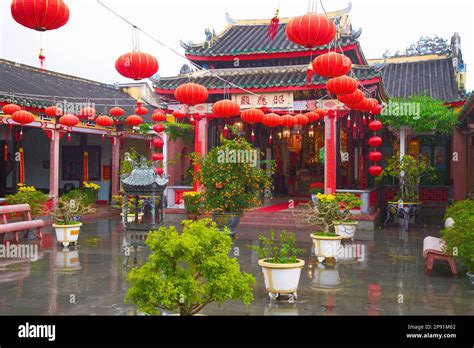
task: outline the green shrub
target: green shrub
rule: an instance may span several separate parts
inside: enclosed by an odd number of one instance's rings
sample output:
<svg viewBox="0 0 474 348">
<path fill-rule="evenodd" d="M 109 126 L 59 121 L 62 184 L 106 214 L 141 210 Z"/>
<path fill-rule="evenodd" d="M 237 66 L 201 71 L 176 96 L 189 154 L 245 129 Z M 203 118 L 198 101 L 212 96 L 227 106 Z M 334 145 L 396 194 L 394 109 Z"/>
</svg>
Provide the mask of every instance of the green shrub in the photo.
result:
<svg viewBox="0 0 474 348">
<path fill-rule="evenodd" d="M 188 214 L 200 214 L 201 210 L 202 193 L 194 191 L 188 191 L 190 192 L 185 192 L 183 195 L 186 210 Z"/>
<path fill-rule="evenodd" d="M 150 248 L 152 252 L 147 261 L 142 267 L 133 269 L 129 273 L 128 280 L 131 284 L 125 298 L 126 303 L 132 301 L 137 304 L 139 310 L 149 314 L 158 314 L 161 309 L 172 311 L 177 311 L 182 315 L 193 315 L 199 312 L 203 307 L 212 302 L 222 303 L 228 300 L 240 299 L 245 304 L 249 304 L 253 299 L 252 284 L 256 281 L 251 275 L 240 271 L 237 259 L 228 257 L 232 247 L 232 239 L 226 234 L 222 233 L 210 219 L 203 219 L 198 221 L 183 221 L 184 229 L 180 235 L 174 226 L 168 228 L 161 227 L 156 231 L 149 234 L 146 243 Z"/>
<path fill-rule="evenodd" d="M 31 209 L 31 213 L 32 217 L 47 213 L 48 209 L 46 208 L 46 204 L 49 198 L 47 194 L 45 194 L 40 191 L 36 190 L 33 186 L 20 186 L 18 192 L 15 194 L 6 196 L 6 201 L 9 205 L 20 204 L 29 204 Z"/>
<path fill-rule="evenodd" d="M 276 239 L 275 230 L 270 230 L 270 239 L 260 234 L 259 239 L 260 245 L 256 246 L 249 246 L 250 249 L 256 251 L 260 259 L 265 259 L 266 262 L 283 264 L 290 263 L 296 263 L 298 255 L 302 254 L 305 250 L 296 248 L 296 238 L 294 233 L 283 231 L 280 234 L 278 239 Z"/>
</svg>

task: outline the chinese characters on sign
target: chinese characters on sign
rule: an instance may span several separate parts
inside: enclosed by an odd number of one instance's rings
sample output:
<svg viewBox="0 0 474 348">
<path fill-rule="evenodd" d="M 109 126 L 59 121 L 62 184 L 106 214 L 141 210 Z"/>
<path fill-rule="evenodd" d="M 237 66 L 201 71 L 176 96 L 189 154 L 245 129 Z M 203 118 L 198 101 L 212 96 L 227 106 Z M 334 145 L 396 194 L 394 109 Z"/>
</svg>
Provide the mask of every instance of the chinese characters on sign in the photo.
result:
<svg viewBox="0 0 474 348">
<path fill-rule="evenodd" d="M 247 94 L 238 94 L 232 95 L 232 100 L 238 103 L 242 109 L 249 108 L 259 108 L 263 107 L 274 108 L 289 108 L 293 107 L 293 93 L 289 92 L 282 92 L 280 93 L 264 93 L 259 95 Z"/>
</svg>

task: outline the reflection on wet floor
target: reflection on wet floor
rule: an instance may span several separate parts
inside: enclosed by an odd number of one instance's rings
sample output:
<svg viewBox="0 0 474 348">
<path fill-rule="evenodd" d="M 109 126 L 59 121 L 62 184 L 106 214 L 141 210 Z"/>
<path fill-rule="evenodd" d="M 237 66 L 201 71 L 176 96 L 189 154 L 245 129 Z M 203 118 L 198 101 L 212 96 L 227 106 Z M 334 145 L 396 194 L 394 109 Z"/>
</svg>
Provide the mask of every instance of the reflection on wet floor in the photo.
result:
<svg viewBox="0 0 474 348">
<path fill-rule="evenodd" d="M 265 288 L 256 253 L 248 249 L 248 245 L 259 243 L 255 240 L 246 239 L 238 235 L 234 242 L 238 252 L 236 256 L 243 270 L 256 276 L 255 299 L 250 307 L 233 300 L 222 305 L 212 304 L 203 309 L 204 314 L 233 315 L 448 315 L 474 314 L 474 288 L 461 270 L 459 278 L 452 278 L 448 267 L 445 263 L 436 264 L 431 278 L 425 275 L 422 242 L 426 235 L 438 236 L 435 228 L 405 230 L 395 227 L 381 229 L 372 234 L 356 234 L 354 242 L 344 241 L 336 263 L 318 263 L 313 253 L 310 242 L 303 242 L 298 246 L 306 250 L 305 260 L 306 264 L 301 275 L 297 300 L 291 301 L 284 297 L 271 301 Z M 47 230 L 42 241 L 27 238 L 21 241 L 26 244 L 39 243 L 38 260 L 24 259 L 0 258 L 0 315 L 22 314 L 43 315 L 55 314 L 74 315 L 137 315 L 134 305 L 122 303 L 127 287 L 126 277 L 129 269 L 144 262 L 149 254 L 148 248 L 141 246 L 136 236 L 126 236 L 119 220 L 104 220 L 96 223 L 84 224 L 79 237 L 79 246 L 72 248 L 57 247 L 53 230 Z"/>
</svg>

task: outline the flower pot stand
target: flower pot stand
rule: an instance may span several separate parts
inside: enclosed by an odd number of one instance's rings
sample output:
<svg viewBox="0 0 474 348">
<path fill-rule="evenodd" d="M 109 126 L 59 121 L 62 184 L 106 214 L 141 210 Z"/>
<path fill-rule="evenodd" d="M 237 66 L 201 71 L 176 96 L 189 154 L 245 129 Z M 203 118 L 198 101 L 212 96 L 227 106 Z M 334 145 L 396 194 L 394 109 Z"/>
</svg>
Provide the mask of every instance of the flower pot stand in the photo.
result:
<svg viewBox="0 0 474 348">
<path fill-rule="evenodd" d="M 420 215 L 422 203 L 420 202 L 402 202 L 389 201 L 387 203 L 386 214 L 386 218 L 383 224 L 384 227 L 392 220 L 396 217 L 400 218 L 405 228 L 408 230 L 409 226 L 409 219 L 414 218 L 416 226 L 424 226 Z"/>
</svg>

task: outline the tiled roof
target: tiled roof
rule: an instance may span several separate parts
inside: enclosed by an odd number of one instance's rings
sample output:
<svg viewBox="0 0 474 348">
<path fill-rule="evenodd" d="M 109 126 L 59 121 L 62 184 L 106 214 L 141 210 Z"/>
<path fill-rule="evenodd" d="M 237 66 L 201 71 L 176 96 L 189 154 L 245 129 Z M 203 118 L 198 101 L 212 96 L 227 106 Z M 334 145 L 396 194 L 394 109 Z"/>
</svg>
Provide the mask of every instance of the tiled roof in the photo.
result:
<svg viewBox="0 0 474 348">
<path fill-rule="evenodd" d="M 386 90 L 390 97 L 406 98 L 413 95 L 417 95 L 426 93 L 435 99 L 446 101 L 452 101 L 460 99 L 460 93 L 457 87 L 455 74 L 452 59 L 450 57 L 443 59 L 439 59 L 397 63 L 388 63 L 383 70 L 383 82 Z"/>
<path fill-rule="evenodd" d="M 122 183 L 125 189 L 132 189 L 138 187 L 145 188 L 155 186 L 165 186 L 168 181 L 157 174 L 154 167 L 149 167 L 146 163 L 136 164 L 132 171 L 129 174 L 122 177 Z"/>
<path fill-rule="evenodd" d="M 93 103 L 97 113 L 104 113 L 115 105 L 121 107 L 126 111 L 126 115 L 134 113 L 134 107 L 136 100 L 124 92 L 113 85 L 107 84 L 63 74 L 47 70 L 43 70 L 26 65 L 22 65 L 6 60 L 0 59 L 0 102 L 9 102 L 12 97 L 16 100 L 23 100 L 32 105 L 36 105 L 40 108 L 46 107 L 65 100 L 69 103 L 86 103 L 91 97 L 90 103 Z"/>
<path fill-rule="evenodd" d="M 173 90 L 178 86 L 191 80 L 204 86 L 209 89 L 214 89 L 233 88 L 215 76 L 216 74 L 226 80 L 243 88 L 265 88 L 278 87 L 301 86 L 307 85 L 306 78 L 307 65 L 295 65 L 293 66 L 261 67 L 257 68 L 233 69 L 222 69 L 209 71 L 205 71 L 193 74 L 161 79 L 155 83 L 155 88 L 163 90 Z M 374 67 L 364 66 L 354 66 L 353 71 L 359 80 L 366 80 L 381 76 L 381 73 L 377 71 Z M 325 83 L 327 79 L 314 74 L 311 83 L 315 85 Z"/>
</svg>

